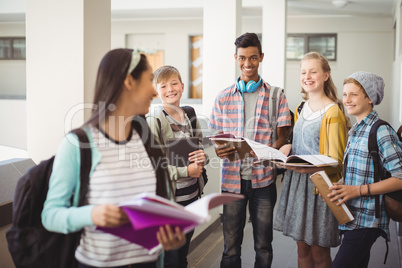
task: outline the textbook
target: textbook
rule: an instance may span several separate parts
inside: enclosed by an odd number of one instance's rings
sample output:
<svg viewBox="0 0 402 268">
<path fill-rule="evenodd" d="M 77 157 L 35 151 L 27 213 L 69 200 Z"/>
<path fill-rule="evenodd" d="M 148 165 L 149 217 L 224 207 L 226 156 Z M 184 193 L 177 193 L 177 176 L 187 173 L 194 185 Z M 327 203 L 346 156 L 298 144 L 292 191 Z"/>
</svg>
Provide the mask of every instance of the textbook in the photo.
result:
<svg viewBox="0 0 402 268">
<path fill-rule="evenodd" d="M 188 233 L 197 226 L 207 222 L 210 220 L 209 210 L 232 201 L 244 198 L 244 196 L 239 194 L 224 193 L 220 194 L 216 193 L 209 194 L 186 206 L 182 206 L 174 202 L 151 193 L 144 193 L 135 196 L 128 201 L 118 204 L 126 213 L 130 222 L 121 226 L 116 228 L 98 227 L 96 229 L 115 235 L 136 244 L 140 245 L 148 250 L 150 254 L 159 250 L 162 248 L 157 239 L 156 234 L 160 227 L 168 224 L 174 227 L 179 226 L 184 233 Z"/>
<path fill-rule="evenodd" d="M 185 167 L 190 164 L 189 157 L 189 153 L 196 151 L 200 149 L 200 142 L 199 138 L 195 137 L 185 137 L 181 138 L 170 138 L 166 140 L 167 153 L 169 164 L 174 166 L 181 167 Z"/>
<path fill-rule="evenodd" d="M 297 166 L 312 167 L 335 166 L 339 165 L 338 161 L 324 155 L 292 155 L 288 157 L 278 150 L 270 146 L 242 137 L 238 137 L 229 133 L 225 133 L 207 137 L 218 145 L 228 144 L 228 147 L 236 147 L 237 153 L 230 156 L 228 160 L 233 161 L 243 159 L 247 157 L 252 157 L 249 152 L 253 150 L 258 159 L 253 163 L 255 164 L 267 165 L 266 166 L 278 163 L 284 166 Z"/>
<path fill-rule="evenodd" d="M 208 136 L 209 140 L 214 142 L 215 144 L 219 146 L 227 144 L 228 147 L 235 147 L 238 153 L 233 154 L 228 157 L 229 161 L 241 160 L 251 156 L 250 152 L 252 149 L 259 159 L 260 158 L 266 156 L 268 152 L 265 150 L 270 147 L 266 145 L 243 137 L 238 137 L 230 133 L 226 133 L 224 134 L 220 134 L 216 135 Z"/>
<path fill-rule="evenodd" d="M 293 155 L 287 156 L 280 151 L 269 146 L 266 150 L 265 155 L 261 157 L 258 157 L 258 161 L 253 162 L 257 164 L 270 165 L 270 162 L 284 166 L 292 166 L 301 167 L 299 166 L 308 167 L 315 167 L 336 166 L 339 164 L 337 160 L 324 155 Z"/>
<path fill-rule="evenodd" d="M 354 218 L 346 204 L 344 202 L 341 206 L 337 206 L 337 201 L 331 202 L 329 197 L 326 196 L 331 192 L 329 189 L 330 186 L 334 186 L 332 182 L 324 171 L 320 171 L 311 175 L 310 178 L 332 212 L 337 220 L 341 225 L 349 222 L 354 220 Z"/>
</svg>

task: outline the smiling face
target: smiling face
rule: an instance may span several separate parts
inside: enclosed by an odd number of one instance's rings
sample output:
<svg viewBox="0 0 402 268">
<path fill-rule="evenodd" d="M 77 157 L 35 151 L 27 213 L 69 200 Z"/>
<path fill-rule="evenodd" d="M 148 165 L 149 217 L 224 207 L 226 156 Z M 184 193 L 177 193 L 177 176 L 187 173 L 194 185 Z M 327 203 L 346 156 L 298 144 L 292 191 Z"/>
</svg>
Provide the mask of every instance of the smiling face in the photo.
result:
<svg viewBox="0 0 402 268">
<path fill-rule="evenodd" d="M 242 47 L 237 48 L 237 54 L 234 55 L 235 59 L 236 60 L 241 71 L 241 75 L 240 79 L 244 81 L 246 83 L 252 80 L 258 82 L 259 79 L 258 74 L 258 69 L 260 62 L 262 62 L 264 56 L 263 52 L 260 56 L 258 48 L 253 46 L 249 46 L 251 47 L 242 48 Z"/>
<path fill-rule="evenodd" d="M 168 104 L 180 107 L 180 100 L 182 96 L 184 89 L 184 85 L 176 74 L 171 74 L 168 78 L 156 84 L 159 96 L 164 104 Z"/>
<path fill-rule="evenodd" d="M 348 114 L 356 117 L 357 122 L 359 122 L 363 119 L 369 114 L 370 114 L 373 109 L 372 101 L 368 97 L 363 89 L 358 85 L 352 82 L 347 82 L 349 83 L 344 84 L 343 91 L 343 103 L 346 109 Z"/>
<path fill-rule="evenodd" d="M 320 60 L 316 59 L 306 59 L 301 62 L 301 68 L 300 79 L 301 85 L 304 90 L 309 93 L 320 92 L 324 90 L 324 83 L 328 80 L 330 73 L 328 72 L 324 72 L 323 68 L 322 68 Z"/>
</svg>

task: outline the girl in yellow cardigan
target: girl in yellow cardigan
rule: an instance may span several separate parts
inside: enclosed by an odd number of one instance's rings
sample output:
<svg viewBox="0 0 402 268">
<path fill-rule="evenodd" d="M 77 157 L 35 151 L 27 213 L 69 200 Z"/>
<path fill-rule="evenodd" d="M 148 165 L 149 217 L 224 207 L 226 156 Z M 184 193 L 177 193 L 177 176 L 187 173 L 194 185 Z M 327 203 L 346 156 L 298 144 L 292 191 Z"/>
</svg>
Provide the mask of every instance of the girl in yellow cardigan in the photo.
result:
<svg viewBox="0 0 402 268">
<path fill-rule="evenodd" d="M 278 208 L 274 222 L 274 229 L 282 232 L 286 236 L 292 237 L 297 243 L 299 267 L 331 267 L 330 247 L 337 247 L 340 243 L 338 232 L 338 223 L 327 205 L 314 191 L 315 187 L 309 178 L 312 173 L 324 169 L 333 182 L 341 179 L 343 155 L 346 144 L 346 124 L 342 102 L 337 98 L 337 91 L 330 74 L 330 67 L 327 60 L 317 52 L 311 52 L 302 57 L 300 79 L 305 102 L 300 114 L 295 113 L 295 122 L 292 145 L 285 145 L 280 149 L 284 154 L 308 155 L 321 154 L 336 159 L 340 164 L 336 167 L 321 168 L 309 167 L 300 168 L 288 167 L 286 172 Z"/>
</svg>

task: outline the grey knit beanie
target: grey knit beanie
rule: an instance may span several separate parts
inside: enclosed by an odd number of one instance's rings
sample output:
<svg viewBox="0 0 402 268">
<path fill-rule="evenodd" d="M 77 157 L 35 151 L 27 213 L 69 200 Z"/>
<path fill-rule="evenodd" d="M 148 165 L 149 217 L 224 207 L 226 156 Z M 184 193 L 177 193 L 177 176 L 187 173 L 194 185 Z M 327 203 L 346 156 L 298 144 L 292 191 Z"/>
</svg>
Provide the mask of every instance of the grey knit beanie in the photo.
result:
<svg viewBox="0 0 402 268">
<path fill-rule="evenodd" d="M 376 105 L 380 104 L 384 96 L 384 89 L 385 85 L 382 77 L 379 76 L 372 73 L 361 71 L 357 72 L 356 72 L 349 76 L 349 78 L 352 78 L 359 82 L 364 89 L 370 99 L 373 103 L 375 105 Z"/>
</svg>

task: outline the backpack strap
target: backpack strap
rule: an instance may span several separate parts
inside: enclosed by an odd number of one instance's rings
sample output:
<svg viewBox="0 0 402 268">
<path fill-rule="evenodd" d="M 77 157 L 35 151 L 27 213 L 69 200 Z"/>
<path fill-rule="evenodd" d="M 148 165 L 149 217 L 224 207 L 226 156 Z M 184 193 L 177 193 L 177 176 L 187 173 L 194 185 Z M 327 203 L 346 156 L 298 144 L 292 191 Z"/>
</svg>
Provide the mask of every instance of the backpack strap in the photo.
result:
<svg viewBox="0 0 402 268">
<path fill-rule="evenodd" d="M 80 166 L 80 178 L 81 184 L 80 182 L 79 201 L 78 206 L 82 206 L 87 204 L 86 195 L 88 191 L 89 180 L 89 176 L 92 165 L 92 156 L 91 147 L 88 136 L 82 128 L 78 128 L 71 131 L 73 133 L 78 137 L 80 148 L 81 165 Z"/>
<path fill-rule="evenodd" d="M 379 119 L 379 120 L 375 122 L 372 126 L 370 130 L 368 142 L 368 150 L 373 160 L 374 168 L 374 182 L 377 182 L 386 178 L 386 176 L 381 163 L 378 151 L 379 150 L 377 140 L 377 134 L 378 128 L 382 125 L 387 125 L 391 127 L 392 128 L 389 124 L 389 123 L 383 120 Z M 379 209 L 380 211 L 379 202 L 379 195 L 375 195 L 375 217 L 379 219 Z"/>
<path fill-rule="evenodd" d="M 277 127 L 278 109 L 278 92 L 283 92 L 283 89 L 280 88 L 275 86 L 271 86 L 271 88 L 269 96 L 269 125 L 270 123 L 272 129 L 271 144 L 273 144 L 277 139 L 277 130 L 276 132 Z"/>
<path fill-rule="evenodd" d="M 299 105 L 297 110 L 298 114 L 299 115 L 300 115 L 302 110 L 305 103 L 303 100 Z"/>
<path fill-rule="evenodd" d="M 194 138 L 196 134 L 196 121 L 197 119 L 195 111 L 193 107 L 189 106 L 182 106 L 183 111 L 185 112 L 190 120 L 191 125 L 193 134 Z"/>
<path fill-rule="evenodd" d="M 402 141 L 402 124 L 397 131 L 397 135 L 400 141 Z"/>
</svg>

